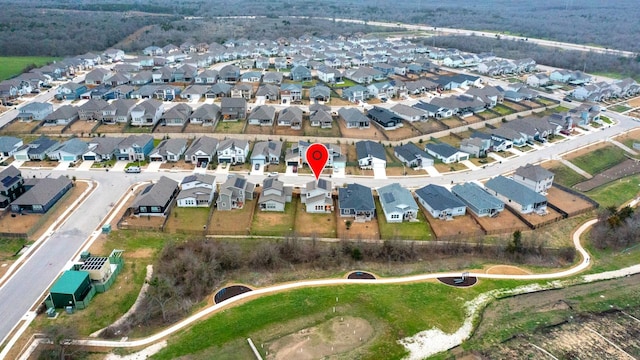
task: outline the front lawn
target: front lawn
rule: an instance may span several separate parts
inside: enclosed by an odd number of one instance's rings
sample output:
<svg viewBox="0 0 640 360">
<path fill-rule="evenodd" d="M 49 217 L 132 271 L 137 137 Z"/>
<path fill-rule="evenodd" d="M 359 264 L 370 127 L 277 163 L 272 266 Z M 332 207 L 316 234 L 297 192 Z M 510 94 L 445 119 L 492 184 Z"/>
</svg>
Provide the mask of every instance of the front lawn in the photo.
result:
<svg viewBox="0 0 640 360">
<path fill-rule="evenodd" d="M 383 240 L 431 240 L 435 239 L 431 229 L 422 211 L 418 210 L 417 222 L 387 223 L 382 207 L 376 198 L 376 210 L 380 231 L 380 235 Z"/>
<path fill-rule="evenodd" d="M 594 175 L 599 173 L 620 163 L 626 159 L 625 154 L 623 150 L 613 145 L 608 145 L 604 147 L 599 148 L 588 153 L 569 160 L 574 164 L 588 173 Z"/>
</svg>

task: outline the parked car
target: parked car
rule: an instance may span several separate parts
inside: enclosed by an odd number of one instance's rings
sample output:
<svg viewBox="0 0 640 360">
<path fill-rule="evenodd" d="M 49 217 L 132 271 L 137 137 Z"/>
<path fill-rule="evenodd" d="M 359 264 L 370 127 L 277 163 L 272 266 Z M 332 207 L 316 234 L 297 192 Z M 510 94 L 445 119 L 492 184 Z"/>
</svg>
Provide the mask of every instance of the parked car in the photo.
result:
<svg viewBox="0 0 640 360">
<path fill-rule="evenodd" d="M 254 166 L 254 170 L 259 170 L 260 166 L 260 164 L 256 163 Z"/>
<path fill-rule="evenodd" d="M 132 167 L 128 167 L 125 171 L 127 173 L 141 173 L 141 168 L 137 166 L 130 166 Z"/>
<path fill-rule="evenodd" d="M 568 97 L 564 97 L 563 100 L 563 101 L 568 102 L 572 102 L 572 99 Z"/>
</svg>

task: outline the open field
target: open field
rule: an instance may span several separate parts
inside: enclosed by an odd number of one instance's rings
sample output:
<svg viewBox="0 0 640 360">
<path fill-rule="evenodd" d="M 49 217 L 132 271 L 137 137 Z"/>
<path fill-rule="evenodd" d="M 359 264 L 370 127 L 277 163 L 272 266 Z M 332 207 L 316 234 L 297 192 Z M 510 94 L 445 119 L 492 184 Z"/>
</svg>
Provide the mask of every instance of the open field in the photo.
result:
<svg viewBox="0 0 640 360">
<path fill-rule="evenodd" d="M 586 180 L 587 179 L 570 168 L 558 161 L 548 161 L 541 164 L 542 167 L 554 173 L 554 182 L 569 187 Z"/>
<path fill-rule="evenodd" d="M 633 143 L 636 142 L 640 142 L 640 129 L 636 129 L 620 135 L 614 139 L 618 141 L 630 148 L 633 149 Z M 640 101 L 640 97 L 638 100 Z"/>
<path fill-rule="evenodd" d="M 255 211 L 253 218 L 251 228 L 251 234 L 256 235 L 279 236 L 284 236 L 293 232 L 294 228 L 297 206 L 300 201 L 298 197 L 294 197 L 291 202 L 285 204 L 284 212 L 270 211 L 263 211 L 259 209 L 259 204 Z"/>
<path fill-rule="evenodd" d="M 404 221 L 400 223 L 388 223 L 386 219 L 382 208 L 378 199 L 376 197 L 376 212 L 378 216 L 378 220 L 381 238 L 385 240 L 434 240 L 435 238 L 432 232 L 430 225 L 422 211 L 418 211 L 417 220 L 419 221 L 408 222 Z"/>
<path fill-rule="evenodd" d="M 421 205 L 420 207 L 421 211 L 423 212 L 428 221 L 436 239 L 446 239 L 455 237 L 460 238 L 472 238 L 484 235 L 482 228 L 478 225 L 470 215 L 459 216 L 455 217 L 451 220 L 434 219 Z"/>
<path fill-rule="evenodd" d="M 614 166 L 596 174 L 593 178 L 577 184 L 573 187 L 581 191 L 589 191 L 607 183 L 635 174 L 640 173 L 640 163 L 637 161 L 627 159 Z"/>
<path fill-rule="evenodd" d="M 12 77 L 18 75 L 24 71 L 28 66 L 35 65 L 35 67 L 41 67 L 58 59 L 54 57 L 32 56 L 26 56 L 14 57 L 0 56 L 0 81 L 11 78 Z"/>
<path fill-rule="evenodd" d="M 172 210 L 166 225 L 166 231 L 171 232 L 171 233 L 185 231 L 190 233 L 199 232 L 204 232 L 205 227 L 208 223 L 209 217 L 209 212 L 212 211 L 209 207 L 195 207 L 191 208 L 175 206 Z"/>
<path fill-rule="evenodd" d="M 626 159 L 625 152 L 621 149 L 614 145 L 608 144 L 597 144 L 588 147 L 568 156 L 567 159 L 580 168 L 590 174 L 595 175 L 622 162 Z"/>
<path fill-rule="evenodd" d="M 640 190 L 640 174 L 631 176 L 616 180 L 587 192 L 586 195 L 599 203 L 602 207 L 619 206 L 623 204 L 637 196 Z"/>
<path fill-rule="evenodd" d="M 312 236 L 333 238 L 337 238 L 336 217 L 335 213 L 321 214 L 306 213 L 306 205 L 299 201 L 297 201 L 297 208 L 295 214 L 295 222 L 294 226 L 296 234 L 303 236 Z"/>
<path fill-rule="evenodd" d="M 84 134 L 86 135 L 92 132 L 90 131 L 96 126 L 98 122 L 96 121 L 92 121 L 78 120 L 74 122 L 73 122 L 70 127 L 66 129 L 65 133 L 78 134 Z"/>
<path fill-rule="evenodd" d="M 252 221 L 252 216 L 256 201 L 257 200 L 250 200 L 245 203 L 242 209 L 235 209 L 228 211 L 222 211 L 214 210 L 211 220 L 208 227 L 208 234 L 214 234 L 247 235 L 249 234 Z"/>
</svg>

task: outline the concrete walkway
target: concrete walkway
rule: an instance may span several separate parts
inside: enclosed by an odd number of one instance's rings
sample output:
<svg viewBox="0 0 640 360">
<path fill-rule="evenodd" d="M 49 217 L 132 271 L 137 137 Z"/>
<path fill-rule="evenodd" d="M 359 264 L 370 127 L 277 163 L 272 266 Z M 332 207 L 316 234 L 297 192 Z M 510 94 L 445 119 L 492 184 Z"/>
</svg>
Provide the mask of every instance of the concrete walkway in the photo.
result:
<svg viewBox="0 0 640 360">
<path fill-rule="evenodd" d="M 428 166 L 424 168 L 428 174 L 428 175 L 432 177 L 436 177 L 441 176 L 441 175 L 437 169 L 433 166 Z"/>
<path fill-rule="evenodd" d="M 480 168 L 474 164 L 474 163 L 469 160 L 464 160 L 459 162 L 463 164 L 466 166 L 470 169 L 472 170 L 476 170 Z"/>
<path fill-rule="evenodd" d="M 588 179 L 591 179 L 593 176 L 575 165 L 569 161 L 563 158 L 558 159 L 560 162 L 576 172 Z"/>
<path fill-rule="evenodd" d="M 497 154 L 493 152 L 489 152 L 488 154 L 487 152 L 487 156 L 492 158 L 497 161 L 500 162 L 506 161 L 507 159 L 502 157 Z"/>
<path fill-rule="evenodd" d="M 608 139 L 609 142 L 616 146 L 620 148 L 631 155 L 635 156 L 639 155 L 637 154 L 639 153 L 616 140 L 612 139 Z"/>
</svg>

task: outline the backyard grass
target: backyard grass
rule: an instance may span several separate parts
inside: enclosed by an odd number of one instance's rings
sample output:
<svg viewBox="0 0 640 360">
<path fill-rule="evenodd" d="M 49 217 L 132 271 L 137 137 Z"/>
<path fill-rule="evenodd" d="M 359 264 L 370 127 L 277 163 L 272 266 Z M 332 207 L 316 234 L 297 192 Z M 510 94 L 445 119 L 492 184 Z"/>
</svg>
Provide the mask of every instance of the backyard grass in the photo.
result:
<svg viewBox="0 0 640 360">
<path fill-rule="evenodd" d="M 587 179 L 570 168 L 563 164 L 559 162 L 554 162 L 547 166 L 543 166 L 554 174 L 554 182 L 567 187 L 570 187 L 576 184 L 587 180 Z"/>
<path fill-rule="evenodd" d="M 319 127 L 315 127 L 311 126 L 309 121 L 303 121 L 303 130 L 304 136 L 325 137 L 341 137 L 340 129 L 338 124 L 334 122 L 333 126 L 330 128 L 326 128 L 324 129 Z"/>
<path fill-rule="evenodd" d="M 619 206 L 636 197 L 640 191 L 640 175 L 634 175 L 617 180 L 596 188 L 590 191 L 586 192 L 586 195 L 596 201 L 604 208 L 611 206 Z"/>
<path fill-rule="evenodd" d="M 285 206 L 284 212 L 268 211 L 262 211 L 257 207 L 254 214 L 251 229 L 251 235 L 278 236 L 284 236 L 292 232 L 294 227 L 297 203 L 299 202 L 299 198 L 292 198 L 292 202 L 286 203 Z"/>
<path fill-rule="evenodd" d="M 376 211 L 378 218 L 379 227 L 380 231 L 380 235 L 383 240 L 431 240 L 435 239 L 429 224 L 423 214 L 422 211 L 418 210 L 417 222 L 387 223 L 384 213 L 379 201 L 376 198 Z"/>
<path fill-rule="evenodd" d="M 481 293 L 492 289 L 513 287 L 526 284 L 525 282 L 483 280 L 473 288 L 461 289 L 434 283 L 418 283 L 403 285 L 360 285 L 306 288 L 262 297 L 215 314 L 170 338 L 169 345 L 152 357 L 156 359 L 173 359 L 187 355 L 209 358 L 215 355 L 220 347 L 233 342 L 240 344 L 240 339 L 252 338 L 254 343 L 260 344 L 273 338 L 272 333 L 289 334 L 339 316 L 349 316 L 365 318 L 375 327 L 374 337 L 363 351 L 362 359 L 400 359 L 406 355 L 405 349 L 397 343 L 398 339 L 435 327 L 449 334 L 459 328 L 465 317 L 464 303 Z M 299 320 L 290 325 L 293 318 Z M 335 305 L 336 312 L 331 311 Z"/>
<path fill-rule="evenodd" d="M 313 236 L 331 238 L 337 238 L 337 222 L 335 213 L 322 214 L 320 213 L 308 213 L 306 210 L 306 205 L 299 201 L 298 200 L 297 205 L 294 228 L 297 234 L 301 236 Z"/>
<path fill-rule="evenodd" d="M 202 232 L 207 224 L 209 219 L 210 207 L 179 207 L 175 206 L 172 210 L 169 218 L 166 227 L 169 232 L 178 232 L 182 231 L 193 232 L 197 231 Z"/>
<path fill-rule="evenodd" d="M 35 65 L 36 67 L 40 67 L 52 62 L 58 58 L 52 57 L 30 56 L 12 57 L 8 57 L 0 56 L 0 81 L 11 78 L 12 77 L 18 75 L 24 71 L 28 66 Z"/>
<path fill-rule="evenodd" d="M 538 97 L 536 100 L 537 102 L 542 103 L 542 104 L 547 106 L 550 105 L 555 104 L 555 102 L 549 99 L 541 97 Z"/>
<path fill-rule="evenodd" d="M 208 233 L 213 234 L 248 235 L 252 221 L 252 216 L 256 199 L 248 201 L 244 204 L 243 209 L 235 209 L 228 211 L 223 211 L 215 210 L 208 227 Z"/>
<path fill-rule="evenodd" d="M 497 104 L 496 106 L 491 109 L 503 116 L 506 115 L 513 114 L 515 111 L 501 104 Z"/>
<path fill-rule="evenodd" d="M 330 87 L 333 88 L 339 88 L 337 89 L 347 88 L 355 85 L 357 84 L 353 81 L 345 78 L 343 78 L 343 82 L 339 84 L 335 84 Z"/>
<path fill-rule="evenodd" d="M 228 122 L 224 122 L 220 121 L 216 126 L 216 127 L 214 132 L 219 133 L 239 134 L 242 133 L 245 121 Z"/>
<path fill-rule="evenodd" d="M 588 173 L 594 175 L 600 173 L 600 172 L 620 163 L 626 159 L 625 154 L 623 150 L 613 145 L 608 145 L 604 147 L 596 149 L 588 153 L 569 160 L 570 161 L 577 166 Z"/>
</svg>

